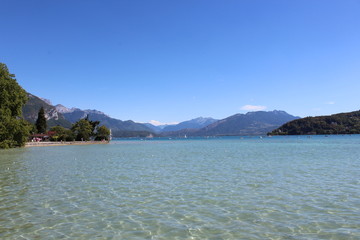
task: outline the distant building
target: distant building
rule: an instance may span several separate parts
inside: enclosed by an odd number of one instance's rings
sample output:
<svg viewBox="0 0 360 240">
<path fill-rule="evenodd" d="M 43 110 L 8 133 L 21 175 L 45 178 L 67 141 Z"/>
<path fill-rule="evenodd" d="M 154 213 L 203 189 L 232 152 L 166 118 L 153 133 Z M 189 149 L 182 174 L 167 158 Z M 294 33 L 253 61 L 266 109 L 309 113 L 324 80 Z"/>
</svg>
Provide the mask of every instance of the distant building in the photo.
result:
<svg viewBox="0 0 360 240">
<path fill-rule="evenodd" d="M 45 134 L 34 134 L 30 135 L 29 140 L 30 141 L 35 142 L 48 141 L 50 138 L 51 137 L 57 133 L 53 131 L 50 131 Z"/>
</svg>

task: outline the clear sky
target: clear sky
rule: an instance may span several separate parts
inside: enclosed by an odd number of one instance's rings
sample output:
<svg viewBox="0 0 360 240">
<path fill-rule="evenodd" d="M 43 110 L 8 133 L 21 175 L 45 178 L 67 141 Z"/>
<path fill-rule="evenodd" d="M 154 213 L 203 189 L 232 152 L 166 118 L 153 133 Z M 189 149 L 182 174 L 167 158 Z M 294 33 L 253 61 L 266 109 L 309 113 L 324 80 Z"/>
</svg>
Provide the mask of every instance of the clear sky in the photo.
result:
<svg viewBox="0 0 360 240">
<path fill-rule="evenodd" d="M 291 114 L 303 117 L 360 110 L 360 0 L 207 0 L 42 0 L 1 0 L 0 62 L 4 62 L 15 75 L 20 85 L 29 92 L 65 106 L 100 110 L 115 118 L 143 122 L 154 120 L 162 122 L 178 122 L 202 116 L 220 119 L 235 114 L 255 110 L 284 110 Z"/>
</svg>

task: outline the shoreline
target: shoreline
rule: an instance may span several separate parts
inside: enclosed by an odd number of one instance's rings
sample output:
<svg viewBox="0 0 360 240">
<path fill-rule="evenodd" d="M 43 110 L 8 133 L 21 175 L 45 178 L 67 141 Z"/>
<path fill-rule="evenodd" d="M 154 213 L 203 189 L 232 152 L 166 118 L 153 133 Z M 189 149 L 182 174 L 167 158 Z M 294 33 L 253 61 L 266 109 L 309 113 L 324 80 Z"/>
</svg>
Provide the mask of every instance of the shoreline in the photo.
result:
<svg viewBox="0 0 360 240">
<path fill-rule="evenodd" d="M 85 145 L 102 144 L 107 144 L 110 142 L 106 141 L 73 141 L 71 142 L 27 142 L 25 143 L 25 147 L 38 147 L 55 146 L 60 146 L 77 145 Z"/>
</svg>

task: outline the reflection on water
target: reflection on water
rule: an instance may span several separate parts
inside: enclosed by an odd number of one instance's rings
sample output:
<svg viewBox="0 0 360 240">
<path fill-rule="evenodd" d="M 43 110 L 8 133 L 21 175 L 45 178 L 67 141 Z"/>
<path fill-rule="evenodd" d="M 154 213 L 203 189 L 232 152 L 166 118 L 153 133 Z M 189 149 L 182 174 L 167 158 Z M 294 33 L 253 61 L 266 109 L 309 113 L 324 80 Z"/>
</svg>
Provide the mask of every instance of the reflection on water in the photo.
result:
<svg viewBox="0 0 360 240">
<path fill-rule="evenodd" d="M 172 141 L 166 140 L 136 141 L 115 141 L 107 145 L 68 146 L 4 150 L 0 151 L 0 239 L 7 239 L 166 239 L 359 239 L 360 184 L 360 136 L 344 137 L 312 137 L 234 138 Z"/>
</svg>

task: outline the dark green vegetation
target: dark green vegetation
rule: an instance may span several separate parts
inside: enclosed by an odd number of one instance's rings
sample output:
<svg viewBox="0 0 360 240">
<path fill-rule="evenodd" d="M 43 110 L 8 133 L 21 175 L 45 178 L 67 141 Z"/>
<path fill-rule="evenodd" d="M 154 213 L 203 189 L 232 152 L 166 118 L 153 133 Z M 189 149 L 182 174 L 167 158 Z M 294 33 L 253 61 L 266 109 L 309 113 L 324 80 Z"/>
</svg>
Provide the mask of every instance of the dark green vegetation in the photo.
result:
<svg viewBox="0 0 360 240">
<path fill-rule="evenodd" d="M 87 118 L 81 119 L 75 123 L 73 125 L 71 129 L 67 129 L 61 126 L 56 126 L 51 128 L 49 132 L 53 132 L 50 139 L 52 141 L 87 141 L 91 140 L 100 141 L 104 140 L 108 141 L 110 136 L 110 131 L 107 127 L 103 126 L 99 126 L 100 122 L 96 121 L 91 121 Z"/>
<path fill-rule="evenodd" d="M 75 140 L 80 141 L 86 141 L 90 140 L 91 135 L 93 134 L 92 130 L 92 126 L 90 122 L 85 119 L 82 119 L 75 123 L 71 129 L 75 136 Z"/>
<path fill-rule="evenodd" d="M 73 125 L 71 129 L 68 129 L 61 126 L 56 126 L 51 128 L 49 132 L 51 136 L 50 141 L 87 141 L 92 140 L 99 141 L 106 140 L 108 141 L 110 137 L 110 131 L 107 127 L 103 126 L 99 126 L 100 122 L 96 121 L 91 121 L 87 118 L 81 119 L 75 123 Z"/>
<path fill-rule="evenodd" d="M 25 91 L 17 82 L 14 74 L 10 74 L 8 69 L 6 65 L 0 62 L 0 148 L 7 148 L 24 146 L 32 126 L 22 119 L 22 114 L 21 110 L 23 105 L 27 102 L 27 96 Z"/>
<path fill-rule="evenodd" d="M 308 117 L 292 121 L 285 124 L 269 133 L 269 135 L 304 135 L 327 134 L 360 134 L 360 111 L 355 111 L 353 112 L 336 114 L 328 116 Z"/>
<path fill-rule="evenodd" d="M 80 120 L 73 125 L 63 117 L 61 113 L 57 112 L 55 107 L 39 98 L 27 93 L 17 82 L 14 74 L 11 74 L 5 64 L 0 63 L 0 148 L 8 148 L 24 146 L 31 134 L 36 133 L 42 134 L 41 137 L 47 135 L 51 136 L 50 140 L 57 141 L 88 140 L 92 139 L 99 140 L 109 140 L 110 130 L 104 126 L 97 126 L 101 123 L 98 121 L 92 121 L 87 118 Z M 52 131 L 48 133 L 48 126 Z M 39 137 L 38 134 L 33 136 Z"/>
<path fill-rule="evenodd" d="M 109 140 L 110 130 L 105 126 L 99 126 L 100 122 L 100 121 L 90 121 L 88 116 L 85 118 L 80 120 L 73 124 L 71 131 L 73 132 L 76 141 L 88 141 L 92 138 L 96 140 Z"/>
<path fill-rule="evenodd" d="M 45 134 L 47 129 L 47 125 L 44 109 L 45 108 L 41 107 L 38 114 L 38 117 L 35 124 L 37 131 L 37 133 L 40 133 Z"/>
<path fill-rule="evenodd" d="M 97 130 L 95 140 L 107 140 L 108 142 L 110 134 L 110 130 L 108 128 L 104 126 L 101 126 L 97 128 Z"/>
<path fill-rule="evenodd" d="M 50 129 L 51 132 L 54 132 L 50 139 L 52 141 L 74 141 L 75 139 L 74 132 L 69 129 L 67 129 L 61 126 L 55 126 Z"/>
</svg>

